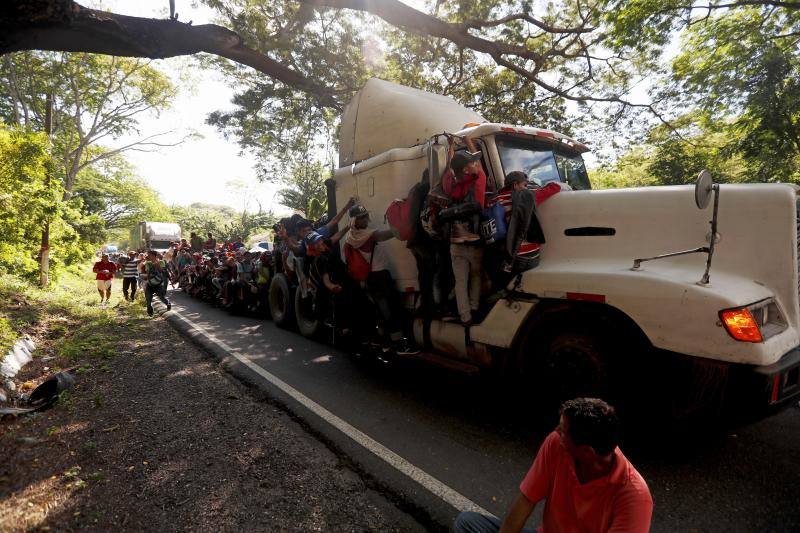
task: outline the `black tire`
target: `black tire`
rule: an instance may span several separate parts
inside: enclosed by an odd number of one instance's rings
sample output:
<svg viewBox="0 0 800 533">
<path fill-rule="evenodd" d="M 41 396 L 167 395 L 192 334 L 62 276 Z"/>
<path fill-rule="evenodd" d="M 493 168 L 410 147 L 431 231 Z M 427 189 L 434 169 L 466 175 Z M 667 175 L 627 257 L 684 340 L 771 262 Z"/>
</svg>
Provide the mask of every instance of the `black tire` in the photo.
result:
<svg viewBox="0 0 800 533">
<path fill-rule="evenodd" d="M 280 273 L 275 275 L 270 285 L 269 294 L 269 303 L 270 313 L 275 324 L 280 327 L 285 328 L 291 327 L 295 318 L 294 313 L 294 302 L 291 289 L 287 278 L 284 274 Z"/>
<path fill-rule="evenodd" d="M 559 331 L 549 336 L 541 348 L 541 357 L 536 366 L 542 377 L 544 389 L 553 400 L 559 404 L 567 400 L 579 397 L 593 397 L 610 400 L 612 371 L 610 364 L 606 339 L 595 333 L 584 331 Z"/>
<path fill-rule="evenodd" d="M 294 308 L 296 323 L 300 332 L 304 337 L 311 338 L 317 337 L 320 333 L 323 326 L 322 321 L 314 314 L 314 294 L 309 290 L 306 298 L 302 298 L 302 293 L 299 289 L 295 291 L 294 304 Z"/>
<path fill-rule="evenodd" d="M 579 325 L 570 326 L 550 323 L 543 329 L 542 334 L 531 338 L 523 346 L 522 382 L 527 393 L 527 406 L 533 398 L 536 423 L 542 427 L 552 429 L 558 422 L 559 407 L 564 401 L 581 397 L 591 397 L 604 399 L 616 407 L 618 402 L 614 396 L 615 371 L 613 367 L 609 340 L 606 336 L 592 328 L 583 328 Z"/>
</svg>

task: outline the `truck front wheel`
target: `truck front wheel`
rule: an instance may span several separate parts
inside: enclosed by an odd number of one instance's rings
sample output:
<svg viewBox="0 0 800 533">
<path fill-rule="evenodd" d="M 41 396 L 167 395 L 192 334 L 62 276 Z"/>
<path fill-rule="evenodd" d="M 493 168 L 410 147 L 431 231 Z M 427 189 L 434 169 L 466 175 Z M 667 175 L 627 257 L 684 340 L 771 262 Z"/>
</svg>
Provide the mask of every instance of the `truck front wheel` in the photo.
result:
<svg viewBox="0 0 800 533">
<path fill-rule="evenodd" d="M 540 421 L 546 425 L 557 423 L 557 416 L 560 405 L 565 401 L 581 397 L 601 398 L 616 406 L 617 402 L 613 382 L 615 372 L 612 366 L 612 351 L 608 337 L 601 332 L 579 327 L 570 327 L 558 324 L 551 324 L 546 328 L 542 328 L 545 334 L 530 339 L 523 348 L 522 374 L 526 389 L 533 393 L 529 397 L 534 397 L 540 416 Z"/>
</svg>

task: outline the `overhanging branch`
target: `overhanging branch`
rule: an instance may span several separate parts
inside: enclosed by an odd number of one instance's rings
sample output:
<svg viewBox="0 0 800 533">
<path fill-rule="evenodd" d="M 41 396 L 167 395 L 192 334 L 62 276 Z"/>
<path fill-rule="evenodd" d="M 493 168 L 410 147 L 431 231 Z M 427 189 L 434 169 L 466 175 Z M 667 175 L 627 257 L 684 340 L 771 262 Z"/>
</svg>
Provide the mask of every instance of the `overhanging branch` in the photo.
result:
<svg viewBox="0 0 800 533">
<path fill-rule="evenodd" d="M 321 105 L 338 109 L 342 108 L 332 92 L 260 52 L 245 45 L 242 38 L 236 33 L 218 25 L 208 24 L 195 26 L 177 21 L 127 16 L 85 8 L 71 0 L 5 0 L 0 8 L 0 54 L 17 51 L 34 49 L 73 52 L 83 52 L 122 56 L 158 59 L 204 52 L 220 56 L 250 67 L 291 87 L 315 96 Z"/>
</svg>

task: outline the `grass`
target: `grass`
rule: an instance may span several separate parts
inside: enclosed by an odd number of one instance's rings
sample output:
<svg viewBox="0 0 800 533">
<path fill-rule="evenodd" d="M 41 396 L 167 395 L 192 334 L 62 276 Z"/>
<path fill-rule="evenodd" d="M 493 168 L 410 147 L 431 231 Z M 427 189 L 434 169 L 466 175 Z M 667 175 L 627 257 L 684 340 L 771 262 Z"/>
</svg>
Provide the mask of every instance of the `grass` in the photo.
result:
<svg viewBox="0 0 800 533">
<path fill-rule="evenodd" d="M 112 304 L 106 307 L 99 306 L 99 297 L 91 270 L 88 264 L 64 273 L 54 285 L 44 290 L 7 274 L 0 274 L 0 358 L 4 355 L 18 338 L 28 334 L 35 338 L 37 345 L 34 356 L 41 355 L 44 351 L 59 358 L 52 367 L 78 366 L 85 369 L 104 366 L 104 362 L 114 357 L 118 351 L 117 341 L 122 327 L 136 332 L 147 318 L 146 312 L 141 302 L 129 303 L 122 299 L 119 283 L 115 283 L 112 295 Z"/>
</svg>

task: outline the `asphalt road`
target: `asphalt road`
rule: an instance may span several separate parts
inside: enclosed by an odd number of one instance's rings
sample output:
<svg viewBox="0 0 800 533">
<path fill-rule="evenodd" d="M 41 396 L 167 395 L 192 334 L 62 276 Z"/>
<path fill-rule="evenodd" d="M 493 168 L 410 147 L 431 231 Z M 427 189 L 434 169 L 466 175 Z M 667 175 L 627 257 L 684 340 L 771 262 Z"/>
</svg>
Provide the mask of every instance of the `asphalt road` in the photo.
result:
<svg viewBox="0 0 800 533">
<path fill-rule="evenodd" d="M 480 376 L 467 376 L 417 363 L 386 365 L 366 362 L 321 343 L 308 340 L 296 333 L 279 329 L 270 321 L 234 316 L 173 291 L 173 309 L 403 458 L 496 515 L 501 516 L 518 492 L 517 486 L 530 465 L 542 435 L 534 434 L 524 406 L 501 385 Z M 642 442 L 622 449 L 648 482 L 655 504 L 652 531 L 800 531 L 800 409 L 793 407 L 769 419 L 714 438 L 696 436 L 666 447 Z M 531 523 L 541 518 L 540 505 Z"/>
</svg>

